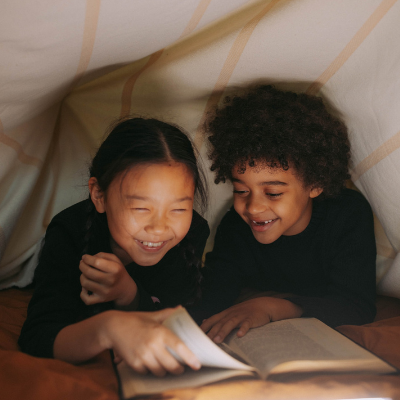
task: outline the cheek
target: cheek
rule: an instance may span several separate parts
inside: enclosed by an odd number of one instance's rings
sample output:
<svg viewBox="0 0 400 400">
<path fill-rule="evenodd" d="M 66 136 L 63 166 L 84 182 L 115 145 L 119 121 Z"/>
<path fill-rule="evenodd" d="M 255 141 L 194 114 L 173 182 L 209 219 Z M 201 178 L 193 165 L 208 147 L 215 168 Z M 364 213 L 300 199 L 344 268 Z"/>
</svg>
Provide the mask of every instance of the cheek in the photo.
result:
<svg viewBox="0 0 400 400">
<path fill-rule="evenodd" d="M 183 218 L 178 221 L 175 222 L 174 227 L 175 236 L 178 241 L 181 241 L 187 234 L 190 228 L 191 223 L 192 219 L 192 215 L 189 216 L 184 218 Z"/>
<path fill-rule="evenodd" d="M 127 234 L 137 231 L 139 224 L 140 226 L 140 221 L 136 218 L 130 213 L 119 213 L 108 217 L 109 226 L 110 230 L 115 230 L 122 234 L 126 233 Z"/>
<path fill-rule="evenodd" d="M 290 203 L 281 203 L 279 204 L 275 204 L 274 207 L 271 207 L 273 211 L 276 215 L 282 219 L 289 220 L 287 219 L 291 220 L 292 218 L 296 218 L 297 209 L 296 204 Z"/>
<path fill-rule="evenodd" d="M 245 208 L 245 200 L 242 198 L 238 197 L 234 197 L 233 205 L 235 210 L 238 214 L 242 214 Z"/>
<path fill-rule="evenodd" d="M 291 221 L 295 221 L 301 216 L 304 211 L 305 207 L 307 203 L 304 200 L 304 198 L 298 197 L 299 198 L 294 198 L 281 204 L 277 205 L 276 210 L 275 208 L 276 213 L 287 220 Z"/>
</svg>

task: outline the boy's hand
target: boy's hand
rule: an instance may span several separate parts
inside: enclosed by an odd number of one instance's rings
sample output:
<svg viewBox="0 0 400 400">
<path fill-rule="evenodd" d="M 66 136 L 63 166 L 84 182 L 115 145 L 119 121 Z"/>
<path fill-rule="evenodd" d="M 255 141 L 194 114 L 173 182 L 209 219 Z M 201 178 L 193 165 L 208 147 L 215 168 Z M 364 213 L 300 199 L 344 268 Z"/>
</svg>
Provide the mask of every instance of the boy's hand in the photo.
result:
<svg viewBox="0 0 400 400">
<path fill-rule="evenodd" d="M 102 302 L 114 301 L 116 306 L 127 306 L 133 302 L 137 293 L 137 285 L 128 273 L 118 257 L 110 253 L 99 253 L 93 256 L 89 255 L 83 255 L 79 268 L 82 273 L 80 279 L 82 290 L 80 296 L 86 305 L 90 305 Z"/>
<path fill-rule="evenodd" d="M 242 337 L 247 333 L 249 329 L 261 326 L 273 321 L 284 319 L 300 317 L 302 313 L 302 308 L 289 301 L 284 299 L 270 297 L 260 297 L 251 299 L 235 305 L 203 321 L 200 328 L 216 343 L 221 343 L 225 338 L 233 329 L 238 328 L 237 336 Z"/>
<path fill-rule="evenodd" d="M 188 365 L 193 369 L 199 369 L 201 365 L 195 356 L 179 338 L 171 331 L 161 324 L 165 319 L 175 311 L 175 309 L 167 309 L 155 312 L 117 312 L 108 322 L 105 327 L 104 336 L 107 342 L 106 347 L 112 348 L 116 356 L 114 361 L 118 362 L 123 360 L 136 371 L 143 374 L 149 371 L 158 376 L 162 376 L 169 372 L 174 374 L 178 374 L 184 371 L 183 365 L 173 357 L 167 348 L 173 350 Z"/>
</svg>

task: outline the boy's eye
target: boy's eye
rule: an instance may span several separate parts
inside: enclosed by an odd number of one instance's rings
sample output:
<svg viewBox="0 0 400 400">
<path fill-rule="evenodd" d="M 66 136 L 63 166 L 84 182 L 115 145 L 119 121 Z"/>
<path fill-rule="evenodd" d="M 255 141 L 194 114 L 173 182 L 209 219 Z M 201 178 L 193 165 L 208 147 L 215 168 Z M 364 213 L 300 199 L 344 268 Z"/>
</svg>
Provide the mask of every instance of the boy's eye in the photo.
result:
<svg viewBox="0 0 400 400">
<path fill-rule="evenodd" d="M 268 197 L 275 198 L 276 198 L 282 195 L 284 193 L 265 193 Z"/>
<path fill-rule="evenodd" d="M 185 209 L 174 209 L 171 211 L 176 212 L 184 212 L 187 210 Z"/>
<path fill-rule="evenodd" d="M 249 192 L 245 190 L 233 190 L 234 195 L 235 194 L 239 194 L 239 195 L 241 194 L 245 194 Z"/>
<path fill-rule="evenodd" d="M 134 211 L 144 212 L 145 211 L 150 211 L 146 208 L 133 208 Z"/>
</svg>

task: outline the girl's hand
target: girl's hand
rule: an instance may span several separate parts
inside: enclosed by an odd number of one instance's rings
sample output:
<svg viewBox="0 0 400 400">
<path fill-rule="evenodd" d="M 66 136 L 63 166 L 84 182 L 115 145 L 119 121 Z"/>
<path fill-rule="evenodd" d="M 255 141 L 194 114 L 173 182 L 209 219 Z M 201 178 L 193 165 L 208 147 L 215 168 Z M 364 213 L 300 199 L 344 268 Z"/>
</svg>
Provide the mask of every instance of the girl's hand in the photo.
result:
<svg viewBox="0 0 400 400">
<path fill-rule="evenodd" d="M 134 301 L 137 294 L 137 285 L 128 273 L 118 257 L 113 254 L 107 253 L 99 253 L 93 256 L 89 255 L 83 255 L 79 268 L 82 273 L 80 279 L 82 290 L 80 296 L 86 305 L 90 305 L 102 302 L 114 301 L 116 306 L 126 306 L 130 304 Z"/>
<path fill-rule="evenodd" d="M 242 337 L 247 333 L 249 329 L 264 325 L 270 322 L 284 319 L 300 317 L 302 313 L 302 308 L 289 301 L 284 299 L 270 297 L 260 297 L 251 299 L 235 305 L 203 321 L 200 328 L 215 342 L 220 344 L 233 329 L 238 328 L 237 336 Z"/>
<path fill-rule="evenodd" d="M 178 374 L 183 372 L 184 368 L 171 354 L 168 350 L 168 347 L 181 357 L 187 365 L 196 370 L 202 366 L 194 355 L 178 337 L 171 331 L 161 324 L 165 319 L 175 311 L 175 309 L 166 309 L 155 312 L 126 312 L 114 311 L 111 318 L 109 318 L 105 325 L 103 334 L 106 342 L 105 347 L 113 350 L 116 356 L 114 361 L 118 362 L 123 360 L 132 368 L 136 371 L 143 374 L 149 371 L 158 376 L 162 376 L 169 372 L 173 374 Z"/>
</svg>

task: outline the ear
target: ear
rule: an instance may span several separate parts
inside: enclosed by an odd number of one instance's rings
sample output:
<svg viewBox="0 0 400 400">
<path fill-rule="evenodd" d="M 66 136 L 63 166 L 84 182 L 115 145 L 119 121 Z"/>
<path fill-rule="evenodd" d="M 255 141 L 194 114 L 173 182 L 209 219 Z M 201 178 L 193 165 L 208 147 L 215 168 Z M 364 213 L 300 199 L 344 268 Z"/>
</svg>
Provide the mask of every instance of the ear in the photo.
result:
<svg viewBox="0 0 400 400">
<path fill-rule="evenodd" d="M 320 195 L 323 191 L 323 189 L 318 187 L 316 188 L 312 188 L 310 192 L 310 198 L 315 198 Z"/>
<path fill-rule="evenodd" d="M 98 213 L 103 213 L 106 211 L 105 208 L 105 199 L 104 192 L 101 190 L 95 177 L 91 177 L 88 182 L 88 183 L 90 194 L 91 199 L 94 204 L 96 209 Z"/>
</svg>

